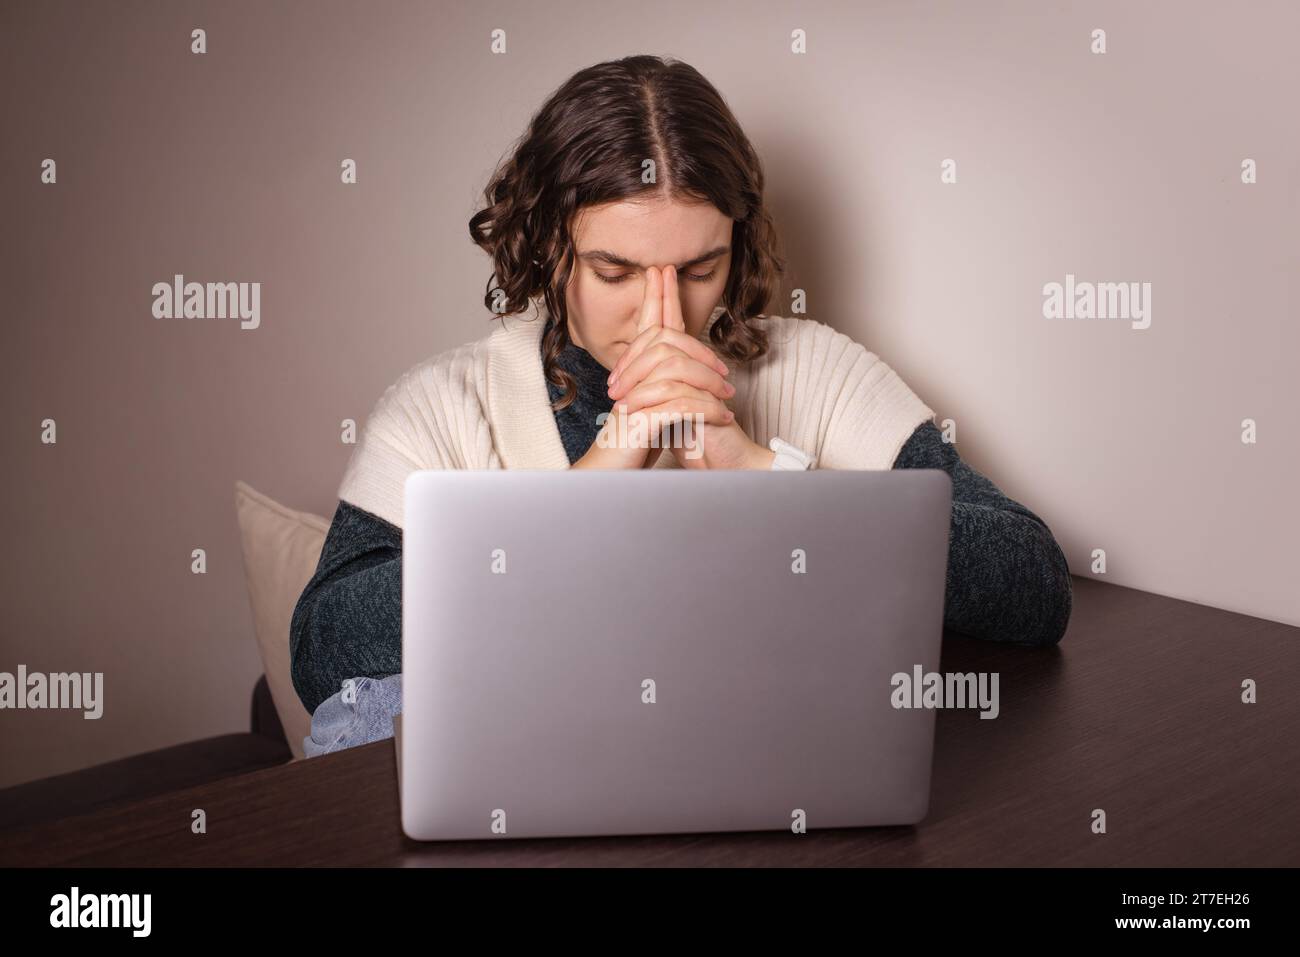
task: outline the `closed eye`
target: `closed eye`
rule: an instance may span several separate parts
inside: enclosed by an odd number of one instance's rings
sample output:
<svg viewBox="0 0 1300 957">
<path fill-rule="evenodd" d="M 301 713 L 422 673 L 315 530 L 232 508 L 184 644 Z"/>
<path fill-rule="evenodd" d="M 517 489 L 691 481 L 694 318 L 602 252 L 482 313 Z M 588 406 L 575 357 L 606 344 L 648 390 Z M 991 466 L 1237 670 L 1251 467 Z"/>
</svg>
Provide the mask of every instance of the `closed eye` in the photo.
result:
<svg viewBox="0 0 1300 957">
<path fill-rule="evenodd" d="M 688 272 L 682 274 L 689 280 L 699 282 L 706 282 L 714 278 L 717 272 L 716 265 L 715 268 L 706 274 L 695 274 Z M 626 273 L 613 277 L 606 276 L 598 271 L 594 271 L 596 276 L 604 282 L 614 284 L 624 281 L 632 275 L 631 273 Z"/>
</svg>

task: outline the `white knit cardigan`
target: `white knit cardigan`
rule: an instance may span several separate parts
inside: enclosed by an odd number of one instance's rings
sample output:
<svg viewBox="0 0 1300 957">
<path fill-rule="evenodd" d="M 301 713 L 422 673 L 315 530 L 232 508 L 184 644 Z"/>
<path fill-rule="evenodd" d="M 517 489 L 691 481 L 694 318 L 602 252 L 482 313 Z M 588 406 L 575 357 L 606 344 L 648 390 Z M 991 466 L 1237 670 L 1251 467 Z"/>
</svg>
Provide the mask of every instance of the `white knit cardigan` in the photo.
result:
<svg viewBox="0 0 1300 957">
<path fill-rule="evenodd" d="M 425 469 L 565 469 L 571 467 L 549 402 L 539 345 L 547 316 L 543 305 L 534 317 L 504 316 L 486 336 L 426 359 L 406 371 L 379 397 L 352 452 L 337 497 L 403 528 L 405 478 L 413 471 Z M 799 317 L 759 316 L 749 321 L 768 332 L 769 352 L 749 364 L 726 359 L 736 394 L 725 402 L 745 432 L 762 447 L 777 436 L 816 456 L 818 469 L 889 469 L 915 428 L 935 415 L 887 364 L 858 343 L 818 321 Z M 662 454 L 654 468 L 681 468 L 672 454 Z M 707 331 L 723 310 L 716 308 L 698 337 L 707 344 Z"/>
</svg>

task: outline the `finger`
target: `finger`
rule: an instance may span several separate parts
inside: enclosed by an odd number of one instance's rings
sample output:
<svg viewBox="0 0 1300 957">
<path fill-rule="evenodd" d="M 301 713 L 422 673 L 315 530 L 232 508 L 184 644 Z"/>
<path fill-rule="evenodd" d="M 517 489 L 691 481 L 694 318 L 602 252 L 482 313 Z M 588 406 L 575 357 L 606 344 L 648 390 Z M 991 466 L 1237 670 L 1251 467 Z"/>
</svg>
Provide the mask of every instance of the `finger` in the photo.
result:
<svg viewBox="0 0 1300 957">
<path fill-rule="evenodd" d="M 679 380 L 709 391 L 723 399 L 731 398 L 737 390 L 711 365 L 705 365 L 695 358 L 664 342 L 659 342 L 646 349 L 638 359 L 634 361 L 609 390 L 610 397 L 615 400 L 626 395 L 640 384 L 665 378 Z"/>
<path fill-rule="evenodd" d="M 643 409 L 665 403 L 674 398 L 690 398 L 701 402 L 710 401 L 719 401 L 716 396 L 706 390 L 680 380 L 666 378 L 651 382 L 643 383 L 618 402 L 619 409 L 626 409 L 626 414 L 631 414 Z"/>
<path fill-rule="evenodd" d="M 678 381 L 663 380 L 642 386 L 617 406 L 627 428 L 636 430 L 633 434 L 651 441 L 668 427 L 683 420 L 689 420 L 696 425 L 730 425 L 736 421 L 736 415 L 715 396 Z"/>
<path fill-rule="evenodd" d="M 649 347 L 661 343 L 671 345 L 705 365 L 715 369 L 722 375 L 727 375 L 730 371 L 724 362 L 713 351 L 709 346 L 681 331 L 665 327 L 659 330 L 651 330 L 635 344 L 635 352 L 630 348 L 616 364 L 611 376 L 611 381 L 620 380 L 627 368 Z"/>
<path fill-rule="evenodd" d="M 664 428 L 687 418 L 700 425 L 710 424 L 727 427 L 735 420 L 735 414 L 714 396 L 681 383 L 668 383 L 647 388 L 635 400 L 616 403 L 615 410 L 623 422 L 615 431 L 638 448 L 644 441 L 651 448 Z"/>
<path fill-rule="evenodd" d="M 639 333 L 629 344 L 615 364 L 607 379 L 607 383 L 612 386 L 631 361 L 635 360 L 648 345 L 656 338 L 662 327 L 650 327 Z"/>
<path fill-rule="evenodd" d="M 648 407 L 632 415 L 645 416 L 650 427 L 659 429 L 688 418 L 695 422 L 697 415 L 701 423 L 722 426 L 730 425 L 734 418 L 734 413 L 712 397 L 702 401 L 687 397 L 677 397 L 655 406 Z"/>
<path fill-rule="evenodd" d="M 663 433 L 684 421 L 689 421 L 692 427 L 702 427 L 706 425 L 725 427 L 734 423 L 734 413 L 717 403 L 699 402 L 688 397 L 677 397 L 660 404 L 629 414 L 626 418 L 627 435 L 635 437 L 638 443 L 644 441 L 649 448 L 665 448 L 672 440 L 665 441 Z"/>
<path fill-rule="evenodd" d="M 651 345 L 659 341 L 667 342 L 706 365 L 716 368 L 721 375 L 727 375 L 730 371 L 726 365 L 706 344 L 682 331 L 664 327 L 658 330 L 648 330 L 631 343 L 612 369 L 608 381 L 611 386 L 621 382 L 624 371 Z"/>
<path fill-rule="evenodd" d="M 645 284 L 643 288 L 643 301 L 638 319 L 637 334 L 624 352 L 619 361 L 625 366 L 626 362 L 638 355 L 655 331 L 662 328 L 662 273 L 652 266 L 647 268 Z M 619 367 L 618 363 L 607 378 L 607 383 L 612 382 Z"/>
<path fill-rule="evenodd" d="M 661 275 L 655 267 L 651 266 L 647 268 L 642 307 L 638 323 L 638 334 L 646 330 L 662 326 L 663 308 L 663 280 Z"/>
<path fill-rule="evenodd" d="M 675 266 L 670 265 L 664 268 L 663 277 L 663 327 L 685 332 L 685 325 L 681 309 L 679 285 Z"/>
</svg>

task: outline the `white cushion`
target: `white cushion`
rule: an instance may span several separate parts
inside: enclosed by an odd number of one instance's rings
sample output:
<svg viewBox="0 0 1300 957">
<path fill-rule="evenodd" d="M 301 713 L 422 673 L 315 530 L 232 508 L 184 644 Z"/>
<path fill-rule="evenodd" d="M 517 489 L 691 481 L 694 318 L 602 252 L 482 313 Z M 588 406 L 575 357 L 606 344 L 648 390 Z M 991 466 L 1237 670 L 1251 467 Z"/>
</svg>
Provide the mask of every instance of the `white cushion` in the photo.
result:
<svg viewBox="0 0 1300 957">
<path fill-rule="evenodd" d="M 241 535 L 246 581 L 258 645 L 273 701 L 294 758 L 303 758 L 303 739 L 310 734 L 311 717 L 293 687 L 290 670 L 290 621 L 298 600 L 317 566 L 330 522 L 319 515 L 290 509 L 240 481 L 235 482 L 235 504 Z"/>
</svg>

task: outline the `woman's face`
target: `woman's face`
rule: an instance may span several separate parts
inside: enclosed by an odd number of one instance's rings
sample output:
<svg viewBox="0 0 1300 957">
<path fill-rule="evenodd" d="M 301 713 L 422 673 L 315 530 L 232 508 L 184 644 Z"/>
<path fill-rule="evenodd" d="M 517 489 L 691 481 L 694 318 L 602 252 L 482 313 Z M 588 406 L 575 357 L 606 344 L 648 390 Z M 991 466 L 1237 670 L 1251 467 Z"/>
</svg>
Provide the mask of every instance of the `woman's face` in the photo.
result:
<svg viewBox="0 0 1300 957">
<path fill-rule="evenodd" d="M 610 370 L 637 333 L 637 326 L 646 286 L 646 267 L 676 266 L 681 311 L 688 335 L 698 337 L 725 290 L 731 259 L 732 220 L 710 204 L 689 204 L 657 197 L 646 200 L 623 201 L 584 208 L 577 214 L 574 235 L 576 255 L 574 271 L 566 291 L 570 339 Z"/>
</svg>

